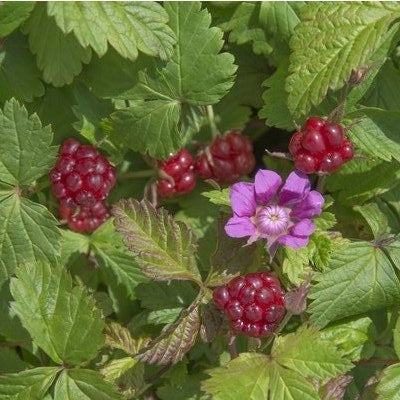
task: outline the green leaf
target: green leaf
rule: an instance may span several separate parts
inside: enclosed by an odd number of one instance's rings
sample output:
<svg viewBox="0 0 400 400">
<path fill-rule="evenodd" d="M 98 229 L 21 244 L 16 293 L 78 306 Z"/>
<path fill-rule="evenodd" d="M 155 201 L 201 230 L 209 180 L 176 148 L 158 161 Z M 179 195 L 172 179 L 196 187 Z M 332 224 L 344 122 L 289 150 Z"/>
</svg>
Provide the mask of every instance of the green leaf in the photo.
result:
<svg viewBox="0 0 400 400">
<path fill-rule="evenodd" d="M 312 105 L 318 105 L 323 99 L 330 88 L 334 90 L 341 88 L 349 78 L 352 70 L 362 67 L 370 58 L 383 41 L 391 23 L 400 15 L 400 7 L 395 3 L 382 2 L 358 3 L 327 3 L 309 4 L 303 10 L 301 21 L 296 28 L 290 44 L 292 51 L 290 59 L 289 76 L 286 83 L 286 87 L 289 93 L 288 102 L 289 109 L 297 116 L 308 113 Z"/>
<path fill-rule="evenodd" d="M 53 18 L 47 16 L 46 4 L 38 4 L 31 16 L 23 28 L 23 32 L 29 35 L 30 50 L 36 55 L 37 64 L 39 69 L 43 71 L 43 77 L 46 82 L 58 87 L 71 83 L 74 77 L 80 73 L 82 69 L 82 63 L 89 63 L 91 56 L 91 52 L 90 48 L 85 48 L 81 46 L 72 33 L 65 35 L 56 24 Z"/>
<path fill-rule="evenodd" d="M 393 336 L 394 348 L 398 357 L 400 358 L 400 316 L 397 320 L 395 327 L 393 331 Z"/>
<path fill-rule="evenodd" d="M 342 358 L 342 356 L 330 342 L 322 339 L 320 333 L 314 328 L 308 328 L 302 327 L 297 332 L 276 338 L 271 353 L 274 359 L 280 364 L 285 367 L 296 371 L 301 375 L 305 377 L 324 379 L 334 377 L 349 370 L 352 366 L 349 362 Z"/>
<path fill-rule="evenodd" d="M 399 150 L 400 152 L 400 141 L 395 131 L 400 114 L 398 111 L 389 111 L 371 108 L 366 108 L 361 111 L 362 118 L 361 121 L 352 127 L 348 135 L 360 149 L 366 154 L 385 161 L 389 161 L 393 158 L 400 162 Z M 358 115 L 358 113 L 353 115 Z"/>
<path fill-rule="evenodd" d="M 213 190 L 201 193 L 203 196 L 208 198 L 211 203 L 219 205 L 225 205 L 230 207 L 230 205 L 231 205 L 229 196 L 230 192 L 230 188 L 224 188 L 226 189 L 218 190 Z"/>
<path fill-rule="evenodd" d="M 347 322 L 334 324 L 321 331 L 321 337 L 333 343 L 343 356 L 352 361 L 357 361 L 361 359 L 368 359 L 373 353 L 375 349 L 375 345 L 373 343 L 376 338 L 376 330 L 372 320 L 365 316 L 364 318 L 354 319 Z"/>
<path fill-rule="evenodd" d="M 63 363 L 80 364 L 94 358 L 104 342 L 102 314 L 95 306 L 94 300 L 88 296 L 84 288 L 80 287 L 73 287 L 71 278 L 67 272 L 60 267 L 53 268 L 43 263 L 21 265 L 16 272 L 17 277 L 11 279 L 11 292 L 15 300 L 12 304 L 12 308 L 20 318 L 23 325 L 30 334 L 36 344 L 42 348 L 56 363 Z"/>
<path fill-rule="evenodd" d="M 35 5 L 35 2 L 22 1 L 20 2 L 5 2 L 0 5 L 0 38 L 8 35 L 21 25 L 29 16 Z"/>
<path fill-rule="evenodd" d="M 202 10 L 199 2 L 174 2 L 164 4 L 170 18 L 170 25 L 178 39 L 178 44 L 170 60 L 165 66 L 159 63 L 147 72 L 141 74 L 140 83 L 136 91 L 135 100 L 139 97 L 141 101 L 128 108 L 112 114 L 112 119 L 116 137 L 125 142 L 129 147 L 142 153 L 148 152 L 151 156 L 158 158 L 167 158 L 170 153 L 176 153 L 190 136 L 199 129 L 196 122 L 202 111 L 199 106 L 215 104 L 226 94 L 233 84 L 233 75 L 236 69 L 233 63 L 233 56 L 227 53 L 218 54 L 223 46 L 221 29 L 214 27 L 210 28 L 210 16 L 206 10 Z"/>
<path fill-rule="evenodd" d="M 323 211 L 318 217 L 314 218 L 313 222 L 319 230 L 328 230 L 335 226 L 337 222 L 335 215 L 331 212 Z"/>
<path fill-rule="evenodd" d="M 199 307 L 197 303 L 193 303 L 188 309 L 183 310 L 177 321 L 170 325 L 165 326 L 159 337 L 155 338 L 139 356 L 140 360 L 151 364 L 155 363 L 163 365 L 170 364 L 170 363 L 174 364 L 181 360 L 193 345 L 196 339 L 200 324 Z"/>
<path fill-rule="evenodd" d="M 5 102 L 3 110 L 0 110 L 0 181 L 16 186 L 29 184 L 46 173 L 54 163 L 56 154 L 56 148 L 51 146 L 52 136 L 51 127 L 43 127 L 38 117 L 34 114 L 29 116 L 25 107 L 20 105 L 15 99 Z"/>
<path fill-rule="evenodd" d="M 59 367 L 42 367 L 21 372 L 17 374 L 10 374 L 0 375 L 0 400 L 42 400 L 55 378 L 59 370 Z"/>
<path fill-rule="evenodd" d="M 60 232 L 56 225 L 57 222 L 53 215 L 43 206 L 22 197 L 15 191 L 10 191 L 5 195 L 0 197 L 0 282 L 4 282 L 14 271 L 18 264 L 33 264 L 41 260 L 46 260 L 51 263 L 57 263 L 60 253 L 61 246 L 60 241 L 61 237 Z"/>
<path fill-rule="evenodd" d="M 332 257 L 329 271 L 317 276 L 318 283 L 314 286 L 309 297 L 314 300 L 309 307 L 312 322 L 320 326 L 324 326 L 329 322 L 349 316 L 356 315 L 384 307 L 390 306 L 400 300 L 400 286 L 391 262 L 382 250 L 369 243 L 361 241 L 352 243 L 348 246 L 335 252 Z"/>
<path fill-rule="evenodd" d="M 9 373 L 17 373 L 26 369 L 29 368 L 29 364 L 21 359 L 15 349 L 4 347 L 0 347 L 0 374 Z"/>
<path fill-rule="evenodd" d="M 61 242 L 61 263 L 66 264 L 70 258 L 74 253 L 83 254 L 87 254 L 89 250 L 90 240 L 88 236 L 69 230 L 62 229 L 61 232 L 62 237 Z"/>
<path fill-rule="evenodd" d="M 309 252 L 308 247 L 304 247 L 299 249 L 293 249 L 289 247 L 283 247 L 278 250 L 278 255 L 282 255 L 283 262 L 282 260 L 279 265 L 282 265 L 282 270 L 292 284 L 299 286 L 306 278 L 311 269 L 309 264 Z"/>
<path fill-rule="evenodd" d="M 179 387 L 179 391 L 174 385 L 166 385 L 160 386 L 157 390 L 157 396 L 162 400 L 208 400 L 209 396 L 201 392 L 200 385 L 200 381 L 204 379 L 203 374 L 195 374 L 197 375 L 190 374 L 186 379 L 184 383 Z"/>
<path fill-rule="evenodd" d="M 104 380 L 98 372 L 92 370 L 82 369 L 72 369 L 70 370 L 64 370 L 61 374 L 56 383 L 54 400 L 90 400 L 94 399 L 99 400 L 121 400 L 122 398 L 117 392 L 115 388 L 108 382 Z"/>
<path fill-rule="evenodd" d="M 163 209 L 155 209 L 146 199 L 139 203 L 136 199 L 121 200 L 113 206 L 112 214 L 115 218 L 115 225 L 117 230 L 122 236 L 128 248 L 135 253 L 136 259 L 144 274 L 156 280 L 180 279 L 201 282 L 201 278 L 199 274 L 194 256 L 195 252 L 195 244 L 193 234 L 184 224 L 177 222 Z"/>
<path fill-rule="evenodd" d="M 310 241 L 308 246 L 309 254 L 309 258 L 314 265 L 317 269 L 322 270 L 326 268 L 329 264 L 330 259 L 332 251 L 333 251 L 331 239 L 325 233 L 321 233 L 317 232 L 310 237 Z"/>
<path fill-rule="evenodd" d="M 112 382 L 116 380 L 122 376 L 137 364 L 138 361 L 134 358 L 130 357 L 123 357 L 125 358 L 115 359 L 110 361 L 107 365 L 102 368 L 101 372 L 105 379 Z"/>
<path fill-rule="evenodd" d="M 376 391 L 378 395 L 377 400 L 400 400 L 400 363 L 397 363 L 388 367 L 383 370 L 383 374 L 377 386 Z"/>
<path fill-rule="evenodd" d="M 163 7 L 155 2 L 117 2 L 113 3 L 99 2 L 66 3 L 48 2 L 48 15 L 54 16 L 57 24 L 65 34 L 73 31 L 78 40 L 83 47 L 91 46 L 99 56 L 103 56 L 107 51 L 108 43 L 121 55 L 132 60 L 136 59 L 139 51 L 152 56 L 158 56 L 164 60 L 170 58 L 175 42 L 174 34 L 167 25 L 168 16 Z"/>
<path fill-rule="evenodd" d="M 143 282 L 147 282 L 147 278 L 143 275 L 133 254 L 126 249 L 123 244 L 120 236 L 116 231 L 111 219 L 93 233 L 90 242 L 90 247 L 96 259 L 100 266 L 106 273 L 110 273 L 114 275 L 118 283 L 125 287 L 130 297 L 134 298 L 134 290 L 137 285 Z"/>
<path fill-rule="evenodd" d="M 268 398 L 269 380 L 270 368 L 268 359 L 265 355 L 254 353 L 241 353 L 238 357 L 221 367 L 215 368 L 208 371 L 210 378 L 202 382 L 202 389 L 207 393 L 211 395 L 214 400 L 236 400 L 240 399 L 253 400 L 263 400 Z"/>
<path fill-rule="evenodd" d="M 29 51 L 27 39 L 21 33 L 15 33 L 4 41 L 0 47 L 0 102 L 2 103 L 12 97 L 15 97 L 23 101 L 31 101 L 36 97 L 44 95 L 44 87 L 40 79 L 40 72 L 36 66 L 34 57 Z"/>
</svg>

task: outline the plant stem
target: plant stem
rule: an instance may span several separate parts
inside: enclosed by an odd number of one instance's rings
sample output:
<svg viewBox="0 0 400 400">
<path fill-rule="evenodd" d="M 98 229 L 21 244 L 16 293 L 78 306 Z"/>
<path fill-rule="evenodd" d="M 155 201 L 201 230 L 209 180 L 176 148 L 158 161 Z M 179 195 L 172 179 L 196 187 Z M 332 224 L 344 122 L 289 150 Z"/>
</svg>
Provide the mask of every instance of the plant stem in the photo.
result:
<svg viewBox="0 0 400 400">
<path fill-rule="evenodd" d="M 134 399 L 138 398 L 144 394 L 149 388 L 153 386 L 160 377 L 165 373 L 166 373 L 171 366 L 171 364 L 167 364 L 161 368 L 153 375 L 149 378 L 149 382 L 146 384 L 136 393 L 135 392 Z"/>
<path fill-rule="evenodd" d="M 233 334 L 231 332 L 228 338 L 228 349 L 232 360 L 233 359 L 237 357 L 238 357 L 238 353 L 236 343 L 236 336 Z"/>
<path fill-rule="evenodd" d="M 278 327 L 274 333 L 274 334 L 269 337 L 266 342 L 261 348 L 261 351 L 265 350 L 269 346 L 272 341 L 278 334 L 278 333 L 282 331 L 282 330 L 286 325 L 289 321 L 293 315 L 292 313 L 288 311 Z"/>
<path fill-rule="evenodd" d="M 208 105 L 207 107 L 206 105 L 208 119 L 209 121 L 212 137 L 215 138 L 219 135 L 219 132 L 216 125 L 214 112 L 213 107 L 212 105 Z"/>
<path fill-rule="evenodd" d="M 326 175 L 319 175 L 318 178 L 317 185 L 316 189 L 322 194 L 323 194 L 323 190 L 326 177 Z"/>
<path fill-rule="evenodd" d="M 358 365 L 390 365 L 399 363 L 399 360 L 397 359 L 371 359 L 367 360 L 361 360 L 354 362 Z"/>
<path fill-rule="evenodd" d="M 132 171 L 120 174 L 119 174 L 118 178 L 122 180 L 126 179 L 137 178 L 144 178 L 151 177 L 155 175 L 155 171 L 152 169 L 150 169 L 148 170 Z"/>
</svg>

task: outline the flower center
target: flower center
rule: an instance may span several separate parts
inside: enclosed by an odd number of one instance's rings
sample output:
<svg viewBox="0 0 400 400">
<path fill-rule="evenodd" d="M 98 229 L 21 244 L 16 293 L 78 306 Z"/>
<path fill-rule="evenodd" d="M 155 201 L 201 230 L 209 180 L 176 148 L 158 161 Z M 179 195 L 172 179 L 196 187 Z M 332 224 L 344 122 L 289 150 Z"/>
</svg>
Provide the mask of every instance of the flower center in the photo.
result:
<svg viewBox="0 0 400 400">
<path fill-rule="evenodd" d="M 281 234 L 287 230 L 290 220 L 287 210 L 283 207 L 276 205 L 269 205 L 271 206 L 261 207 L 256 214 L 256 225 L 259 231 L 264 234 L 271 235 L 276 235 Z"/>
</svg>

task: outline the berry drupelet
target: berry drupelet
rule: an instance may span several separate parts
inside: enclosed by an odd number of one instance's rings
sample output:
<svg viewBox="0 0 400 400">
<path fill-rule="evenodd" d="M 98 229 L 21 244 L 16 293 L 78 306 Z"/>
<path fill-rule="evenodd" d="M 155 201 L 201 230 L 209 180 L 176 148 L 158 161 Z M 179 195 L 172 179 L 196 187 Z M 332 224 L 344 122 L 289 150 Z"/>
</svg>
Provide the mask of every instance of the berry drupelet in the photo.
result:
<svg viewBox="0 0 400 400">
<path fill-rule="evenodd" d="M 249 336 L 258 338 L 267 336 L 275 330 L 282 319 L 286 311 L 284 305 L 284 293 L 277 278 L 266 272 L 259 272 L 237 277 L 230 281 L 227 285 L 216 288 L 213 293 L 213 298 L 214 302 L 219 309 L 223 311 L 231 322 L 232 330 L 236 333 L 243 333 Z"/>
<path fill-rule="evenodd" d="M 182 149 L 177 154 L 172 156 L 166 161 L 159 161 L 158 164 L 159 169 L 167 174 L 171 179 L 159 179 L 157 182 L 157 191 L 159 196 L 163 198 L 170 197 L 176 195 L 188 193 L 193 190 L 196 184 L 196 176 L 194 170 L 194 161 L 192 156 L 187 149 Z"/>
<path fill-rule="evenodd" d="M 306 122 L 300 131 L 294 133 L 289 144 L 289 151 L 293 158 L 296 168 L 306 173 L 328 173 L 336 171 L 346 162 L 350 161 L 354 156 L 354 151 L 352 142 L 345 136 L 343 128 L 340 124 L 322 119 L 318 117 L 311 117 Z"/>
<path fill-rule="evenodd" d="M 78 206 L 90 207 L 105 199 L 116 182 L 116 176 L 115 169 L 104 156 L 99 153 L 97 149 L 89 145 L 84 145 L 73 139 L 68 139 L 60 146 L 58 159 L 55 166 L 50 172 L 50 177 L 53 194 L 58 198 L 61 203 L 66 205 L 71 208 Z"/>
<path fill-rule="evenodd" d="M 204 179 L 213 179 L 220 183 L 232 183 L 236 181 L 242 176 L 249 174 L 254 169 L 255 163 L 255 159 L 253 153 L 253 146 L 250 140 L 246 137 L 242 135 L 237 131 L 230 131 L 223 136 L 215 138 L 213 142 L 204 150 L 199 153 L 196 164 L 196 169 L 200 177 Z"/>
</svg>

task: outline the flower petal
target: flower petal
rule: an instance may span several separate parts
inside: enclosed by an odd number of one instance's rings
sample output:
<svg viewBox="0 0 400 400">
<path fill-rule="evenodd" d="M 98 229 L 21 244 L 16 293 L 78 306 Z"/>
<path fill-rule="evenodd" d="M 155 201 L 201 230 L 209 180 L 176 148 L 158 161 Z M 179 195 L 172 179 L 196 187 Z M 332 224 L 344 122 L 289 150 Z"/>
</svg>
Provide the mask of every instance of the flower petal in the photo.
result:
<svg viewBox="0 0 400 400">
<path fill-rule="evenodd" d="M 311 235 L 315 230 L 315 226 L 312 220 L 310 219 L 303 219 L 292 227 L 290 231 L 291 235 L 299 237 L 307 237 Z"/>
<path fill-rule="evenodd" d="M 276 172 L 268 170 L 263 170 L 259 169 L 255 176 L 255 180 L 254 184 L 256 200 L 258 204 L 267 204 L 276 194 L 278 190 L 282 183 L 282 179 Z"/>
<path fill-rule="evenodd" d="M 282 236 L 277 240 L 279 244 L 290 247 L 295 248 L 299 248 L 303 247 L 307 245 L 309 241 L 309 237 L 300 237 L 289 235 L 285 235 L 283 236 Z"/>
<path fill-rule="evenodd" d="M 294 207 L 291 216 L 298 218 L 309 218 L 320 215 L 322 211 L 322 207 L 325 201 L 323 196 L 317 191 L 313 190 L 307 196 L 303 201 Z"/>
<path fill-rule="evenodd" d="M 242 217 L 234 216 L 230 218 L 225 226 L 225 231 L 228 236 L 237 238 L 242 237 L 251 236 L 256 233 L 256 228 L 251 221 L 249 217 Z"/>
<path fill-rule="evenodd" d="M 230 196 L 231 206 L 233 211 L 237 216 L 242 217 L 249 217 L 254 215 L 256 210 L 256 203 L 255 198 L 254 185 L 251 183 L 240 182 L 235 184 L 231 187 Z"/>
<path fill-rule="evenodd" d="M 307 175 L 299 171 L 293 171 L 288 177 L 285 183 L 280 192 L 279 199 L 279 205 L 288 205 L 297 203 L 301 201 L 309 194 L 310 190 L 310 184 L 309 179 Z"/>
</svg>

